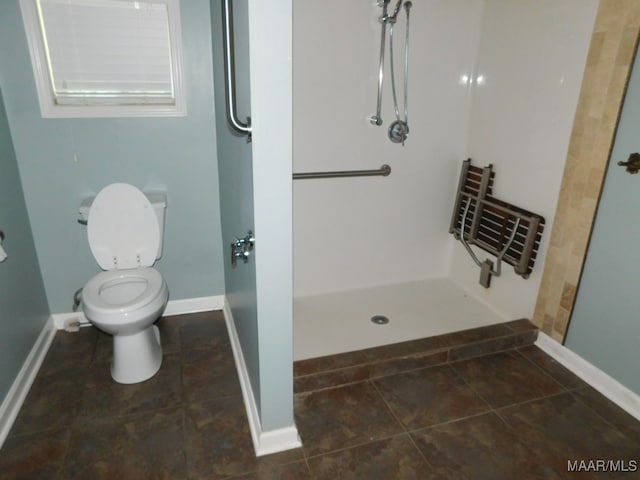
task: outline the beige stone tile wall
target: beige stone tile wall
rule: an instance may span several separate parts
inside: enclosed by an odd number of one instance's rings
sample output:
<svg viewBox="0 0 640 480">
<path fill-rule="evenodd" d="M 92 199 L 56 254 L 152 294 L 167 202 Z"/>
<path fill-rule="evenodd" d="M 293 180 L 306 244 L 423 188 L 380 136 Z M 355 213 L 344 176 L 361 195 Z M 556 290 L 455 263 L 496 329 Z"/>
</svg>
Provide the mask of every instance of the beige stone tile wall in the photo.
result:
<svg viewBox="0 0 640 480">
<path fill-rule="evenodd" d="M 598 11 L 592 37 L 574 123 L 544 270 L 534 315 L 532 320 L 541 330 L 560 342 L 564 341 L 579 284 L 580 276 L 610 154 L 640 31 L 640 0 L 601 0 Z"/>
</svg>

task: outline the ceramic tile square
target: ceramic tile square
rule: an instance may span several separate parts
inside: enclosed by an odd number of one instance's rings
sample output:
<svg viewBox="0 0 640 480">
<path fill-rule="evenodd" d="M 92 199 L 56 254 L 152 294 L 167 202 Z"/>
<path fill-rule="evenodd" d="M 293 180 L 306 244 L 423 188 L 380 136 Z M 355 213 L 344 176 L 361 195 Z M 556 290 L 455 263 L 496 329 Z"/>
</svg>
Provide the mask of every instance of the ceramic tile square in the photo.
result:
<svg viewBox="0 0 640 480">
<path fill-rule="evenodd" d="M 478 480 L 518 479 L 543 480 L 560 477 L 559 473 L 538 460 L 535 452 L 519 439 L 518 435 L 494 413 L 488 413 L 416 431 L 412 433 L 417 445 L 433 469 L 445 478 L 460 478 Z"/>
<path fill-rule="evenodd" d="M 67 427 L 48 431 L 45 436 L 41 432 L 8 437 L 0 451 L 0 473 L 3 480 L 52 479 L 56 477 L 58 471 L 64 463 L 66 456 L 69 451 L 69 441 L 70 433 Z"/>
<path fill-rule="evenodd" d="M 386 479 L 421 480 L 427 478 L 434 478 L 430 475 L 431 469 L 406 433 L 391 438 L 368 443 L 364 445 L 317 457 L 309 458 L 308 463 L 314 478 L 318 480 L 332 480 L 336 479 L 345 480 Z"/>
<path fill-rule="evenodd" d="M 191 349 L 203 347 L 211 347 L 229 343 L 229 339 L 224 318 L 221 312 L 214 312 L 214 314 L 199 313 L 181 316 L 182 324 L 180 328 L 180 335 L 181 349 L 186 351 Z"/>
<path fill-rule="evenodd" d="M 69 333 L 63 330 L 57 332 L 47 354 L 40 371 L 42 376 L 54 372 L 88 365 L 92 362 L 97 340 L 98 330 L 92 327 L 81 328 L 79 332 Z"/>
<path fill-rule="evenodd" d="M 160 332 L 162 348 L 163 348 L 163 353 L 175 353 L 181 350 L 180 334 L 181 326 L 185 322 L 174 317 L 160 318 L 156 323 Z"/>
<path fill-rule="evenodd" d="M 503 352 L 486 356 L 454 363 L 451 365 L 471 388 L 494 408 L 554 394 L 563 390 L 562 386 L 541 370 L 518 354 L 513 352 Z"/>
<path fill-rule="evenodd" d="M 406 428 L 410 430 L 469 416 L 490 410 L 488 404 L 475 393 L 450 366 L 444 365 L 417 370 L 379 379 L 373 381 L 394 414 Z"/>
<path fill-rule="evenodd" d="M 81 367 L 64 370 L 57 370 L 52 373 L 37 376 L 18 415 L 11 431 L 13 435 L 43 431 L 63 427 L 69 427 L 75 422 L 86 390 L 86 383 L 89 373 L 87 367 Z"/>
<path fill-rule="evenodd" d="M 244 405 L 241 396 L 219 398 L 211 401 L 190 403 L 185 408 L 185 449 L 190 479 L 205 479 L 210 480 L 226 478 L 273 467 L 298 461 L 303 458 L 301 448 L 263 457 L 255 456 L 245 412 Z"/>
<path fill-rule="evenodd" d="M 155 376 L 145 382 L 129 385 L 118 384 L 111 378 L 109 366 L 101 364 L 88 375 L 82 404 L 79 415 L 85 418 L 89 418 L 102 415 L 128 415 L 157 409 L 174 407 L 180 405 L 182 401 L 181 368 L 179 354 L 164 355 L 161 368 Z"/>
<path fill-rule="evenodd" d="M 630 439 L 637 444 L 640 452 L 640 422 L 638 421 L 628 413 L 609 400 L 589 385 L 572 392 L 574 396 L 605 420 L 617 428 Z"/>
<path fill-rule="evenodd" d="M 452 349 L 449 353 L 449 361 L 453 362 L 455 361 L 482 356 L 492 353 L 506 350 L 533 343 L 537 337 L 537 331 L 532 330 L 521 332 L 517 334 L 509 336 L 472 344 L 464 345 Z"/>
<path fill-rule="evenodd" d="M 518 352 L 523 355 L 526 359 L 530 361 L 543 370 L 552 377 L 559 383 L 567 389 L 571 389 L 586 386 L 585 382 L 575 375 L 554 359 L 546 354 L 535 345 L 529 345 L 518 349 Z"/>
<path fill-rule="evenodd" d="M 640 462 L 640 445 L 626 436 L 587 407 L 569 392 L 501 409 L 497 413 L 511 426 L 518 431 L 519 436 L 529 449 L 536 452 L 543 463 L 559 471 L 566 471 L 568 461 L 584 459 L 608 459 Z"/>
<path fill-rule="evenodd" d="M 306 455 L 312 456 L 391 436 L 402 431 L 402 426 L 396 421 L 381 396 L 368 381 L 355 384 L 309 393 L 295 394 L 295 412 L 296 422 Z"/>
<path fill-rule="evenodd" d="M 237 477 L 233 477 L 234 480 L 312 480 L 312 477 L 306 462 L 303 461 L 296 462 L 284 465 L 274 465 L 260 468 L 256 471 L 248 474 Z"/>
<path fill-rule="evenodd" d="M 196 401 L 210 400 L 218 397 L 240 395 L 241 390 L 233 355 L 230 345 L 219 345 L 219 346 L 182 351 L 182 383 L 184 400 L 189 402 Z"/>
<path fill-rule="evenodd" d="M 186 479 L 186 461 L 182 446 L 184 441 L 183 413 L 181 407 L 119 418 L 105 418 L 72 428 L 69 447 L 73 454 L 68 456 L 61 470 L 60 478 L 71 479 L 109 478 L 116 479 L 154 478 L 172 480 Z"/>
</svg>

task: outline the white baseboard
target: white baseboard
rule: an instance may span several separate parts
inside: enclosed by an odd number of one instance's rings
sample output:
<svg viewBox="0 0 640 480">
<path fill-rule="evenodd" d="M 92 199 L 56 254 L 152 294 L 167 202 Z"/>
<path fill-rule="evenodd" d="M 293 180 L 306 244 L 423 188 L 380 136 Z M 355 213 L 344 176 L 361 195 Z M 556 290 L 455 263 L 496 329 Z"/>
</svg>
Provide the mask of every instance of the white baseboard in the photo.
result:
<svg viewBox="0 0 640 480">
<path fill-rule="evenodd" d="M 224 315 L 229 335 L 242 392 L 256 457 L 301 447 L 302 444 L 295 425 L 279 429 L 263 432 L 259 414 L 246 365 L 237 333 L 230 306 L 225 300 L 223 308 Z"/>
<path fill-rule="evenodd" d="M 224 295 L 218 295 L 216 296 L 211 296 L 174 300 L 169 301 L 163 315 L 165 316 L 178 315 L 216 310 L 223 310 L 225 299 Z"/>
<path fill-rule="evenodd" d="M 56 330 L 52 316 L 50 317 L 44 326 L 6 396 L 0 406 L 0 449 L 4 443 L 31 387 L 55 335 Z"/>
<path fill-rule="evenodd" d="M 202 312 L 216 310 L 222 310 L 224 305 L 224 295 L 211 296 L 174 300 L 169 300 L 163 315 L 168 316 Z M 89 324 L 88 320 L 81 310 L 76 312 L 53 314 L 52 316 L 54 323 L 56 329 L 64 329 L 68 321 L 76 321 L 82 324 Z"/>
<path fill-rule="evenodd" d="M 78 312 L 73 312 L 56 314 L 52 314 L 51 316 L 54 326 L 56 330 L 62 330 L 68 322 L 72 322 L 76 321 L 81 324 L 89 324 L 88 320 L 82 311 L 76 311 Z"/>
<path fill-rule="evenodd" d="M 640 396 L 601 370 L 578 355 L 566 347 L 562 345 L 543 332 L 539 332 L 535 345 L 549 355 L 616 404 L 640 421 Z"/>
</svg>

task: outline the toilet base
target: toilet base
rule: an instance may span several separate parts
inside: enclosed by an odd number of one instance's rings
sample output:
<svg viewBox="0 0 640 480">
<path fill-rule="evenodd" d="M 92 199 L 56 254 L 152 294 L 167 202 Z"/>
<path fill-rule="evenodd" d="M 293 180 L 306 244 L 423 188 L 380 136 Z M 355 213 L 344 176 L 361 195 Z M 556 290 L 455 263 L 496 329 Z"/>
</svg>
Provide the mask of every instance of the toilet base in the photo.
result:
<svg viewBox="0 0 640 480">
<path fill-rule="evenodd" d="M 113 359 L 111 367 L 111 377 L 117 382 L 123 384 L 133 384 L 145 381 L 152 377 L 159 371 L 163 357 L 159 330 L 156 325 L 151 325 L 142 331 L 132 335 L 113 335 Z"/>
</svg>

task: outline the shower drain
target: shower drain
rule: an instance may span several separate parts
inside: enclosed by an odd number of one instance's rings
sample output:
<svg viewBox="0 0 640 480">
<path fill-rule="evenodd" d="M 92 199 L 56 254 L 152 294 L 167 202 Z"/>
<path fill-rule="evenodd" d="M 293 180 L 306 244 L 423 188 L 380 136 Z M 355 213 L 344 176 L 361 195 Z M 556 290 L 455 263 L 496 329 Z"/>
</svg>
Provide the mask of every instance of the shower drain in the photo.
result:
<svg viewBox="0 0 640 480">
<path fill-rule="evenodd" d="M 384 325 L 389 323 L 389 319 L 387 316 L 381 315 L 375 315 L 370 319 L 372 323 L 379 325 Z"/>
</svg>

